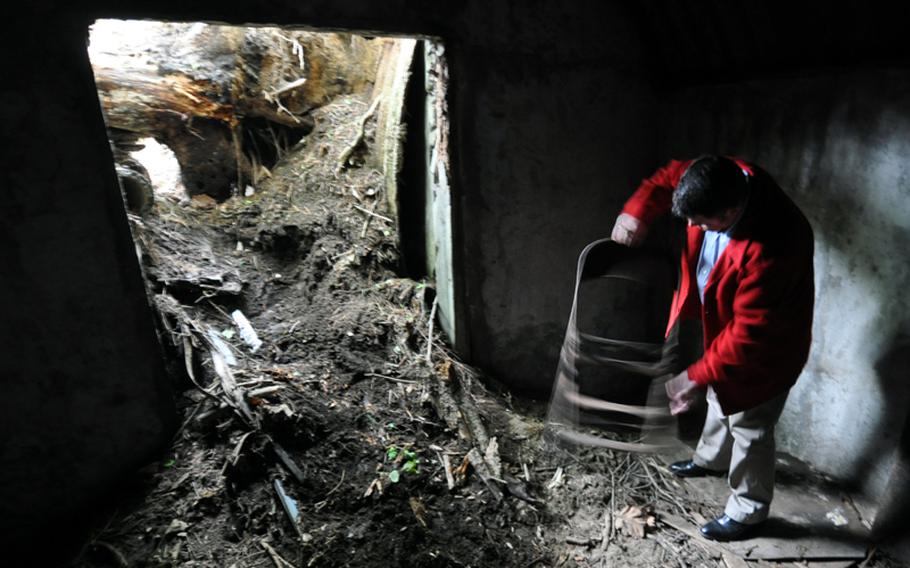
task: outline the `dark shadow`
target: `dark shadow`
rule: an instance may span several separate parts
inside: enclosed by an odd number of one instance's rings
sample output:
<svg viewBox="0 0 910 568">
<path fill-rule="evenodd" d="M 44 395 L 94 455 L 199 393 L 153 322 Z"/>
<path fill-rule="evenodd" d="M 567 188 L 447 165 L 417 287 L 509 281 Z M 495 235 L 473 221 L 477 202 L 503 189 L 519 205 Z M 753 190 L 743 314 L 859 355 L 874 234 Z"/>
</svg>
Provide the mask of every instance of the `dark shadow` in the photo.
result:
<svg viewBox="0 0 910 568">
<path fill-rule="evenodd" d="M 876 435 L 870 438 L 865 451 L 855 458 L 854 475 L 847 480 L 851 485 L 860 486 L 870 466 L 887 457 L 894 451 L 895 443 L 905 443 L 901 438 L 907 439 L 907 404 L 910 397 L 910 382 L 907 377 L 910 370 L 910 337 L 900 330 L 891 340 L 878 359 L 874 366 L 880 388 L 885 395 L 885 405 L 881 414 L 876 421 Z M 910 485 L 905 485 L 906 492 L 910 492 Z M 907 459 L 908 455 L 904 453 L 903 460 Z M 893 485 L 893 479 L 888 485 Z"/>
<path fill-rule="evenodd" d="M 426 74 L 425 61 L 425 46 L 423 41 L 418 41 L 415 47 L 405 94 L 402 122 L 405 129 L 405 138 L 402 151 L 402 166 L 399 174 L 397 202 L 401 257 L 401 271 L 403 275 L 418 280 L 428 275 L 427 236 L 427 178 L 428 142 L 426 134 L 427 120 L 426 112 L 427 96 L 424 80 Z"/>
<path fill-rule="evenodd" d="M 865 546 L 868 542 L 868 534 L 849 529 L 840 529 L 831 525 L 821 524 L 805 525 L 796 523 L 777 517 L 771 517 L 767 521 L 750 533 L 755 538 L 771 538 L 783 540 L 798 540 L 813 537 L 821 537 L 844 543 L 851 543 Z"/>
<path fill-rule="evenodd" d="M 881 500 L 881 507 L 876 516 L 873 533 L 876 540 L 908 549 L 910 549 L 910 532 L 906 521 L 910 511 L 910 419 L 903 413 L 903 426 L 900 431 L 895 461 L 892 467 L 888 483 Z M 907 389 L 907 374 L 910 369 L 910 336 L 901 333 L 894 340 L 891 346 L 877 362 L 876 370 L 884 387 L 897 386 Z M 881 420 L 885 424 L 890 424 L 897 416 L 885 417 Z"/>
</svg>

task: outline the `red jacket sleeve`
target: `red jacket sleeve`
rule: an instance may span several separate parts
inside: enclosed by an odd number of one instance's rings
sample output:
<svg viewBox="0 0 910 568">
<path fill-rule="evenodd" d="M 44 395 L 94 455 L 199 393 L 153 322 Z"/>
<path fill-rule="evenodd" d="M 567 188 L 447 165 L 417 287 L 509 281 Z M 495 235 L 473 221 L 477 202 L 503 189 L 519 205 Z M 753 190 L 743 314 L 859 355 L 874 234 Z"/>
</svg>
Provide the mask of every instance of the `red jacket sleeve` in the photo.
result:
<svg viewBox="0 0 910 568">
<path fill-rule="evenodd" d="M 681 161 L 672 159 L 667 165 L 659 169 L 643 181 L 624 206 L 622 212 L 635 217 L 647 225 L 652 223 L 670 210 L 672 201 L 672 194 L 683 174 L 690 164 L 691 160 Z"/>
</svg>

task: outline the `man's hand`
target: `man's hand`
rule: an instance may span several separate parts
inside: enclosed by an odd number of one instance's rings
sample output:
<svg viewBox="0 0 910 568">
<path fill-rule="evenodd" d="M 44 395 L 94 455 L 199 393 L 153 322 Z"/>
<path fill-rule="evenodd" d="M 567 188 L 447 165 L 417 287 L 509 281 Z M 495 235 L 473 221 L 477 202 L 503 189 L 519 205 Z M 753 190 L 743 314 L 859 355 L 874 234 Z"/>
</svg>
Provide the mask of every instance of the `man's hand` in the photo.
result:
<svg viewBox="0 0 910 568">
<path fill-rule="evenodd" d="M 617 218 L 611 234 L 611 239 L 615 242 L 628 246 L 633 247 L 640 245 L 647 233 L 648 227 L 637 218 L 622 212 Z"/>
<path fill-rule="evenodd" d="M 690 380 L 686 370 L 667 382 L 665 387 L 670 403 L 670 411 L 673 416 L 677 415 L 687 411 L 697 402 L 701 394 L 701 388 L 694 382 Z"/>
</svg>

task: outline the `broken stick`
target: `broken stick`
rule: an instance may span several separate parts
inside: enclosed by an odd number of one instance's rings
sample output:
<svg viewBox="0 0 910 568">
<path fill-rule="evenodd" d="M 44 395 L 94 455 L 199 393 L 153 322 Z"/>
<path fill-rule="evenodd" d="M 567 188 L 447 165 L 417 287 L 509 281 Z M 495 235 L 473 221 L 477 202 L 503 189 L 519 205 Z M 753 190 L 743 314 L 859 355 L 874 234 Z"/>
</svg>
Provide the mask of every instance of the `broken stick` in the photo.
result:
<svg viewBox="0 0 910 568">
<path fill-rule="evenodd" d="M 438 303 L 438 295 L 434 297 L 434 298 L 429 318 L 427 344 L 425 358 L 427 366 L 433 365 L 431 359 L 433 343 L 433 336 L 435 319 Z"/>
<path fill-rule="evenodd" d="M 276 567 L 277 568 L 295 568 L 294 565 L 289 562 L 279 555 L 277 551 L 272 547 L 264 540 L 260 540 L 260 544 L 266 551 L 269 555 Z"/>
<path fill-rule="evenodd" d="M 452 474 L 450 461 L 448 455 L 442 452 L 441 458 L 444 471 L 446 478 L 448 489 L 451 490 L 455 488 L 455 482 L 453 474 Z"/>
<path fill-rule="evenodd" d="M 340 155 L 338 164 L 335 171 L 336 175 L 340 174 L 348 165 L 348 161 L 354 152 L 363 142 L 365 134 L 365 127 L 367 122 L 375 112 L 381 100 L 382 96 L 377 96 L 374 100 L 366 113 L 361 117 L 358 134 L 350 145 Z"/>
</svg>

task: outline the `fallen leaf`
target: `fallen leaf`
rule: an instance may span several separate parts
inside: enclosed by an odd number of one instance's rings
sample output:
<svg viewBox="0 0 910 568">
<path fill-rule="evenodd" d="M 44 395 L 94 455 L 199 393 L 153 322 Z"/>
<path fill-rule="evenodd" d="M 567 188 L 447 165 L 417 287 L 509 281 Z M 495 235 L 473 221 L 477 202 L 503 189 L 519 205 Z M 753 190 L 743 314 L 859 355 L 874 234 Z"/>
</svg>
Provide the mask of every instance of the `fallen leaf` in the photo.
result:
<svg viewBox="0 0 910 568">
<path fill-rule="evenodd" d="M 368 497 L 371 496 L 374 490 L 377 490 L 379 494 L 382 494 L 382 486 L 380 478 L 375 478 L 370 484 L 364 494 L 364 497 Z"/>
<path fill-rule="evenodd" d="M 470 466 L 470 461 L 466 455 L 463 460 L 461 465 L 453 470 L 453 473 L 457 476 L 464 479 L 467 475 L 468 469 Z"/>
<path fill-rule="evenodd" d="M 409 504 L 415 516 L 420 524 L 425 528 L 427 528 L 427 524 L 425 518 L 426 510 L 425 506 L 419 498 L 415 497 L 410 497 Z"/>
<path fill-rule="evenodd" d="M 631 506 L 627 505 L 618 513 L 615 522 L 616 528 L 622 530 L 628 534 L 637 538 L 644 538 L 646 532 L 646 528 L 655 526 L 656 521 L 654 516 L 650 514 L 650 508 L 646 506 L 645 507 Z"/>
<path fill-rule="evenodd" d="M 178 519 L 173 519 L 165 531 L 165 535 L 169 535 L 182 532 L 186 530 L 189 526 L 188 523 Z"/>
<path fill-rule="evenodd" d="M 201 209 L 213 209 L 217 205 L 217 201 L 209 195 L 203 194 L 199 194 L 201 195 L 196 195 L 191 198 L 191 202 L 194 207 Z"/>
</svg>

